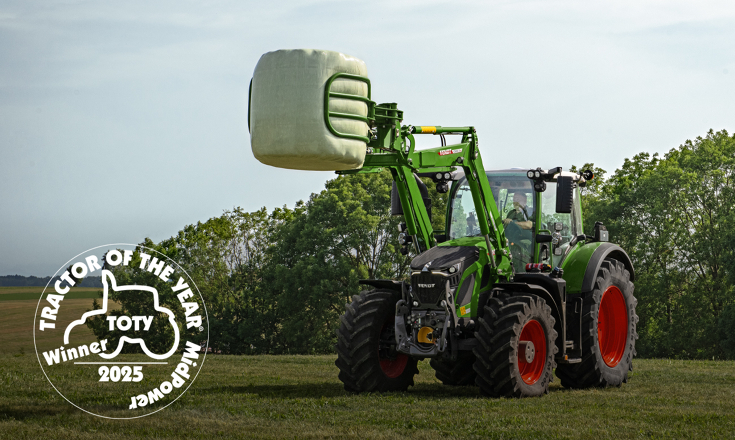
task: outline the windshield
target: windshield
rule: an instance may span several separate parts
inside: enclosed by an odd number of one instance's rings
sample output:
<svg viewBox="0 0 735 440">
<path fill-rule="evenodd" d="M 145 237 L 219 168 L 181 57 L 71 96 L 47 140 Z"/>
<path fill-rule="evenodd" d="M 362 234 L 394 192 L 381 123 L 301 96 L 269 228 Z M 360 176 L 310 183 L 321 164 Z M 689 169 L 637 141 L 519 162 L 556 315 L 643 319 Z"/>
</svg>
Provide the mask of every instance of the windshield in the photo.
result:
<svg viewBox="0 0 735 440">
<path fill-rule="evenodd" d="M 519 222 L 533 221 L 534 209 L 535 204 L 532 183 L 524 173 L 508 174 L 488 174 L 488 178 L 494 198 L 502 219 L 506 220 L 510 218 Z M 458 184 L 451 200 L 451 220 L 449 226 L 449 239 L 481 235 L 470 187 L 465 177 Z"/>
<path fill-rule="evenodd" d="M 449 227 L 449 238 L 454 239 L 469 236 L 481 235 L 471 191 L 466 178 L 458 183 L 458 185 L 451 202 L 451 210 L 452 208 L 451 221 Z"/>
<path fill-rule="evenodd" d="M 501 218 L 513 257 L 513 262 L 516 272 L 523 272 L 526 264 L 532 261 L 534 241 L 533 234 L 535 223 L 535 199 L 532 183 L 524 173 L 488 173 L 488 178 L 493 196 Z M 451 221 L 449 227 L 449 239 L 455 239 L 470 236 L 477 236 L 481 234 L 469 185 L 466 179 L 462 179 L 457 185 L 451 201 Z"/>
</svg>

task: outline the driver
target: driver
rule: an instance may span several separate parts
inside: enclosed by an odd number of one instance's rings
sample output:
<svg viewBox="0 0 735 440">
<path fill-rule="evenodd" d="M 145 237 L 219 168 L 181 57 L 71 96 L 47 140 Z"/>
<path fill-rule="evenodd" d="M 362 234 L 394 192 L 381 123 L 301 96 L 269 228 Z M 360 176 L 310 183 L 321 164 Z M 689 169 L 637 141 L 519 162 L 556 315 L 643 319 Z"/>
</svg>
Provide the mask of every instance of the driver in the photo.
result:
<svg viewBox="0 0 735 440">
<path fill-rule="evenodd" d="M 524 230 L 530 230 L 533 228 L 532 213 L 528 213 L 527 202 L 527 197 L 525 193 L 519 192 L 514 193 L 513 201 L 514 209 L 509 212 L 504 220 L 503 219 L 504 226 L 508 226 L 511 222 L 515 222 L 517 226 Z"/>
<path fill-rule="evenodd" d="M 513 201 L 514 209 L 511 210 L 503 221 L 505 227 L 506 235 L 511 243 L 511 251 L 514 255 L 513 262 L 515 270 L 518 272 L 524 271 L 525 264 L 531 261 L 533 255 L 532 244 L 532 228 L 533 230 L 532 212 L 529 212 L 527 205 L 527 197 L 525 193 L 521 192 L 516 192 L 513 196 Z M 515 228 L 509 227 L 512 225 L 516 226 Z"/>
</svg>

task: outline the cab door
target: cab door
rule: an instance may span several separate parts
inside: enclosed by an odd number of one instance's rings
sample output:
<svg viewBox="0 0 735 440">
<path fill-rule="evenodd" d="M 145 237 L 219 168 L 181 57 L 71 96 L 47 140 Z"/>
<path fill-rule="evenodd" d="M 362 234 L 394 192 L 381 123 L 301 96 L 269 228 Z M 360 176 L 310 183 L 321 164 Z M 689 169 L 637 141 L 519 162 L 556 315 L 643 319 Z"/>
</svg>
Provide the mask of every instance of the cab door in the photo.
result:
<svg viewBox="0 0 735 440">
<path fill-rule="evenodd" d="M 574 189 L 574 199 L 571 213 L 556 213 L 556 184 L 548 184 L 544 192 L 535 192 L 538 209 L 535 224 L 535 234 L 539 237 L 550 237 L 537 242 L 535 247 L 534 262 L 548 264 L 554 267 L 560 267 L 564 259 L 570 250 L 569 245 L 573 238 L 583 233 L 580 200 L 579 188 Z"/>
</svg>

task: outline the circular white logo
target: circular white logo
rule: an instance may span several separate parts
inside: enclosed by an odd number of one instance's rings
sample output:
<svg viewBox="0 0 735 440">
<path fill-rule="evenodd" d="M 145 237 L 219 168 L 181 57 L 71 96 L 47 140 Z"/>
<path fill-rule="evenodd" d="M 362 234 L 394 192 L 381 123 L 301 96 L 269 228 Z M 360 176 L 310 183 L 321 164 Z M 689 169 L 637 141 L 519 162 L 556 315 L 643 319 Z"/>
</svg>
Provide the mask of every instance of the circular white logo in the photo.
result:
<svg viewBox="0 0 735 440">
<path fill-rule="evenodd" d="M 49 382 L 64 399 L 85 412 L 105 418 L 124 419 L 142 417 L 159 411 L 177 400 L 192 384 L 202 367 L 208 347 L 209 326 L 206 308 L 197 286 L 182 267 L 161 253 L 143 246 L 128 244 L 112 244 L 89 249 L 68 261 L 55 275 L 44 290 L 37 306 L 34 324 L 34 341 L 40 365 Z M 83 280 L 94 276 L 92 283 L 103 286 L 95 289 L 81 287 Z"/>
</svg>

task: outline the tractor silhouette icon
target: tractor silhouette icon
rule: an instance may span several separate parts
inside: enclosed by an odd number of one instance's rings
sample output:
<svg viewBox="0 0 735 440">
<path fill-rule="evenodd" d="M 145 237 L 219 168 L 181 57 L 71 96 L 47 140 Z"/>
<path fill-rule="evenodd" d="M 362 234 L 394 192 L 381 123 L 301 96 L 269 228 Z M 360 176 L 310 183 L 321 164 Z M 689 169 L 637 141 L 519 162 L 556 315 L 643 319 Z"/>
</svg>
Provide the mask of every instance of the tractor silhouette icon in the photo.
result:
<svg viewBox="0 0 735 440">
<path fill-rule="evenodd" d="M 71 330 L 78 325 L 84 325 L 87 319 L 92 316 L 106 314 L 108 310 L 108 300 L 110 289 L 115 292 L 128 291 L 143 291 L 151 293 L 153 300 L 154 311 L 168 316 L 168 320 L 174 331 L 174 341 L 170 349 L 165 354 L 158 354 L 151 352 L 142 338 L 131 338 L 127 336 L 121 337 L 115 350 L 111 353 L 98 353 L 105 359 L 112 359 L 119 355 L 123 349 L 125 343 L 138 344 L 146 355 L 153 359 L 161 360 L 166 359 L 175 353 L 180 341 L 179 328 L 175 321 L 175 316 L 172 311 L 160 305 L 158 291 L 153 287 L 137 285 L 118 286 L 113 273 L 107 270 L 102 270 L 101 274 L 103 286 L 102 308 L 84 313 L 80 319 L 74 321 L 67 326 L 64 335 L 64 344 L 70 344 L 69 338 Z M 143 326 L 147 328 L 152 320 L 152 317 L 124 316 L 117 317 L 117 328 L 124 331 L 129 330 L 136 330 Z"/>
</svg>

